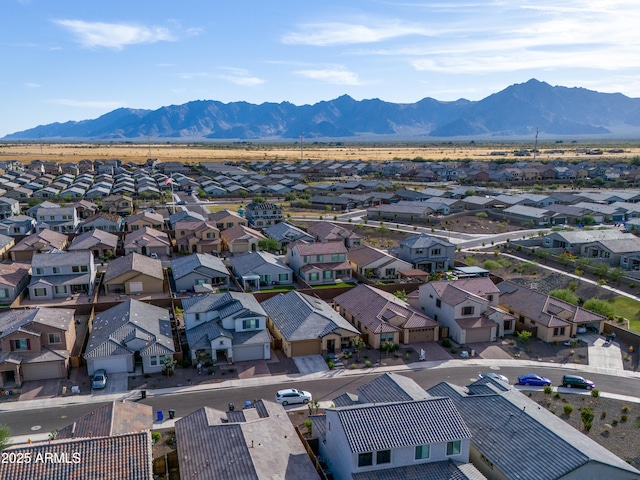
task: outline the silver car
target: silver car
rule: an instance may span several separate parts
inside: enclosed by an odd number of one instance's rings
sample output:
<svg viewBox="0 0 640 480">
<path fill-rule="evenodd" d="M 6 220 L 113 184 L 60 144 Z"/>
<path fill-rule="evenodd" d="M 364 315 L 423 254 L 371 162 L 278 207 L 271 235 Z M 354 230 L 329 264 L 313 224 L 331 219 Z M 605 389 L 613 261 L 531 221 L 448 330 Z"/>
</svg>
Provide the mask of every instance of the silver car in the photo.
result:
<svg viewBox="0 0 640 480">
<path fill-rule="evenodd" d="M 306 404 L 312 401 L 312 396 L 309 392 L 295 389 L 292 388 L 278 391 L 275 397 L 276 403 L 280 403 L 284 406 L 291 404 Z"/>
<path fill-rule="evenodd" d="M 107 373 L 105 369 L 100 369 L 95 371 L 92 380 L 92 389 L 103 389 L 106 387 L 107 379 Z"/>
</svg>

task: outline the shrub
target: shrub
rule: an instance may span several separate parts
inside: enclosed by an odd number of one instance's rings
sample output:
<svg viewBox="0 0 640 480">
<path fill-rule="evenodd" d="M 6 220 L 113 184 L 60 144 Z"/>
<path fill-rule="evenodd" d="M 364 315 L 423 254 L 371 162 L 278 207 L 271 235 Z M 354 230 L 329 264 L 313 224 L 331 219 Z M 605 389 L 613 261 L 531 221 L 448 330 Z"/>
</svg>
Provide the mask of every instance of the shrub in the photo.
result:
<svg viewBox="0 0 640 480">
<path fill-rule="evenodd" d="M 626 422 L 628 419 L 628 415 L 626 414 L 622 414 L 620 418 L 621 423 L 622 422 Z"/>
<path fill-rule="evenodd" d="M 444 338 L 442 341 L 442 346 L 446 348 L 450 348 L 451 346 L 451 342 L 448 338 Z"/>
<path fill-rule="evenodd" d="M 544 393 L 547 395 L 551 395 L 553 393 L 553 389 L 552 387 L 547 385 L 548 386 L 544 386 Z"/>
<path fill-rule="evenodd" d="M 304 423 L 304 425 L 307 429 L 308 434 L 311 435 L 312 431 L 312 421 L 308 419 Z"/>
<path fill-rule="evenodd" d="M 161 439 L 162 438 L 162 434 L 159 432 L 155 431 L 151 433 L 152 441 L 154 445 L 158 443 Z"/>
<path fill-rule="evenodd" d="M 563 408 L 563 410 L 566 415 L 570 415 L 573 411 L 573 407 L 571 405 L 567 404 L 565 404 Z"/>
<path fill-rule="evenodd" d="M 583 425 L 585 432 L 589 432 L 592 426 L 594 418 L 594 414 L 592 409 L 587 407 L 581 407 L 580 410 L 580 415 Z"/>
<path fill-rule="evenodd" d="M 617 419 L 615 419 L 612 421 L 612 425 L 615 426 L 619 424 L 617 423 L 619 423 Z"/>
<path fill-rule="evenodd" d="M 354 363 L 350 365 L 351 370 L 352 369 L 356 369 L 357 367 L 358 366 Z"/>
<path fill-rule="evenodd" d="M 602 411 L 604 412 L 601 412 L 601 416 L 600 417 L 601 419 L 605 419 L 606 417 L 606 411 Z"/>
<path fill-rule="evenodd" d="M 626 405 L 624 405 L 621 410 L 622 410 L 623 413 L 628 414 L 630 411 L 630 406 Z"/>
<path fill-rule="evenodd" d="M 450 348 L 450 352 L 453 354 L 456 354 L 457 353 L 457 349 L 455 347 L 451 347 L 453 348 Z"/>
<path fill-rule="evenodd" d="M 365 363 L 365 367 L 368 368 L 372 367 L 372 362 L 370 360 L 366 360 Z"/>
<path fill-rule="evenodd" d="M 591 392 L 592 397 L 597 398 L 600 396 L 599 391 L 598 389 L 592 389 Z"/>
<path fill-rule="evenodd" d="M 524 330 L 520 331 L 515 334 L 518 336 L 518 340 L 522 343 L 525 344 L 531 339 L 532 335 L 532 333 L 528 331 Z"/>
<path fill-rule="evenodd" d="M 335 367 L 335 363 L 333 361 L 329 361 L 328 366 L 330 370 L 333 370 Z"/>
<path fill-rule="evenodd" d="M 554 398 L 558 399 L 562 398 L 561 397 L 560 393 L 555 392 L 557 393 L 554 395 Z"/>
</svg>

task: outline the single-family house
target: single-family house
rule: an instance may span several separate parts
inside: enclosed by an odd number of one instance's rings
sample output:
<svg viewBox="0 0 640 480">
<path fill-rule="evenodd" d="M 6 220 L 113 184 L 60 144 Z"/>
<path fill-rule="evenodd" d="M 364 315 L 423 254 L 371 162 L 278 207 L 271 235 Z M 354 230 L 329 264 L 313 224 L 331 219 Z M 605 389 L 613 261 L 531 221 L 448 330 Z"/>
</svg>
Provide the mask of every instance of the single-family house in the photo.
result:
<svg viewBox="0 0 640 480">
<path fill-rule="evenodd" d="M 578 327 L 590 328 L 598 333 L 602 333 L 606 317 L 602 316 L 548 295 L 528 288 L 510 281 L 503 281 L 497 285 L 499 292 L 499 303 L 501 308 L 507 311 L 516 318 L 518 331 L 524 329 L 532 332 L 534 336 L 546 342 L 563 342 L 577 335 Z"/>
<path fill-rule="evenodd" d="M 91 251 L 96 258 L 100 257 L 107 258 L 114 257 L 118 243 L 118 236 L 101 230 L 91 230 L 76 236 L 68 247 L 68 251 L 73 251 L 86 250 Z"/>
<path fill-rule="evenodd" d="M 139 230 L 145 227 L 154 228 L 152 229 L 160 230 L 164 229 L 164 219 L 161 214 L 145 210 L 145 211 L 132 215 L 126 218 L 126 231 L 131 232 Z"/>
<path fill-rule="evenodd" d="M 421 234 L 411 236 L 400 242 L 399 247 L 389 251 L 402 260 L 412 264 L 416 269 L 423 270 L 430 273 L 439 272 L 443 272 L 453 268 L 455 257 L 455 245 L 443 239 L 425 234 Z"/>
<path fill-rule="evenodd" d="M 99 212 L 85 219 L 80 225 L 80 231 L 85 232 L 95 230 L 99 230 L 107 232 L 114 233 L 123 231 L 124 219 L 119 215 L 115 213 Z"/>
<path fill-rule="evenodd" d="M 79 221 L 76 209 L 73 207 L 54 207 L 50 208 L 43 208 L 37 209 L 34 213 L 34 217 L 37 222 L 36 227 L 36 231 L 51 230 L 55 232 L 66 233 L 75 233 L 78 228 Z"/>
<path fill-rule="evenodd" d="M 220 254 L 222 247 L 222 242 L 220 232 L 213 221 L 201 221 L 197 222 L 187 221 L 179 221 L 174 226 L 174 232 L 177 246 L 180 253 Z"/>
<path fill-rule="evenodd" d="M 152 258 L 136 253 L 131 253 L 123 257 L 120 257 L 110 261 L 107 266 L 102 282 L 107 294 L 124 294 L 129 295 L 163 293 L 164 289 L 164 277 L 161 260 Z"/>
<path fill-rule="evenodd" d="M 60 378 L 66 378 L 69 366 L 69 358 L 76 339 L 74 310 L 40 307 L 28 309 L 15 309 L 0 313 L 0 387 L 19 385 L 26 381 Z"/>
<path fill-rule="evenodd" d="M 176 258 L 171 261 L 171 268 L 176 290 L 177 292 L 197 290 L 197 286 L 206 286 L 212 288 L 229 287 L 229 271 L 220 258 L 209 254 L 194 253 L 189 255 Z"/>
<path fill-rule="evenodd" d="M 229 259 L 230 266 L 237 279 L 245 290 L 250 289 L 260 290 L 261 286 L 269 288 L 273 285 L 289 285 L 293 284 L 293 271 L 277 256 L 267 252 L 257 251 L 259 252 L 247 252 Z"/>
<path fill-rule="evenodd" d="M 18 200 L 11 198 L 2 196 L 0 199 L 0 219 L 2 219 L 20 214 L 20 203 Z"/>
<path fill-rule="evenodd" d="M 267 202 L 260 203 L 252 202 L 245 206 L 245 217 L 249 223 L 250 226 L 254 228 L 262 228 L 271 226 L 283 221 L 283 212 L 281 206 Z"/>
<path fill-rule="evenodd" d="M 481 378 L 465 388 L 446 382 L 440 383 L 426 390 L 431 396 L 450 399 L 471 433 L 471 442 L 469 459 L 482 474 L 491 479 L 534 478 L 540 480 L 596 479 L 605 478 L 628 480 L 640 478 L 640 472 L 588 436 L 580 432 L 553 413 L 544 408 L 521 392 L 503 382 L 489 378 Z"/>
<path fill-rule="evenodd" d="M 542 240 L 542 247 L 553 249 L 558 249 L 559 252 L 566 251 L 574 255 L 580 255 L 584 246 L 597 242 L 616 240 L 630 240 L 636 238 L 633 234 L 623 232 L 618 229 L 612 228 L 608 229 L 586 230 L 560 230 L 547 233 Z"/>
<path fill-rule="evenodd" d="M 419 291 L 419 305 L 424 312 L 439 323 L 442 329 L 447 329 L 448 336 L 459 344 L 465 344 L 494 341 L 498 338 L 515 331 L 515 317 L 498 308 L 500 291 L 489 277 L 472 277 L 453 281 L 435 281 L 421 285 Z"/>
<path fill-rule="evenodd" d="M 290 291 L 285 294 L 281 293 L 266 300 L 261 303 L 268 317 L 268 327 L 277 343 L 281 344 L 282 351 L 288 357 L 322 354 L 330 352 L 336 352 L 351 345 L 353 339 L 360 335 L 359 331 L 329 305 L 320 299 L 295 291 Z"/>
<path fill-rule="evenodd" d="M 183 311 L 186 334 L 193 362 L 232 362 L 252 360 L 270 359 L 270 351 L 271 337 L 267 328 L 267 314 L 252 294 L 232 292 L 192 296 L 183 300 Z"/>
<path fill-rule="evenodd" d="M 222 249 L 231 253 L 238 254 L 258 250 L 260 241 L 266 239 L 266 237 L 258 231 L 248 227 L 238 224 L 238 225 L 225 229 L 221 231 L 222 245 Z"/>
<path fill-rule="evenodd" d="M 398 271 L 412 269 L 411 264 L 378 249 L 365 245 L 361 245 L 360 247 L 354 248 L 348 251 L 347 258 L 353 269 L 359 274 L 367 278 L 372 279 L 387 280 L 400 278 Z"/>
<path fill-rule="evenodd" d="M 347 260 L 347 250 L 342 242 L 314 243 L 307 243 L 299 241 L 288 245 L 286 258 L 288 264 L 296 274 L 300 278 L 310 285 L 323 284 L 330 284 L 343 279 L 347 279 L 351 278 L 351 266 Z"/>
<path fill-rule="evenodd" d="M 95 316 L 85 352 L 89 376 L 99 369 L 104 369 L 109 373 L 134 372 L 137 362 L 141 361 L 143 373 L 158 373 L 163 371 L 165 358 L 172 358 L 175 350 L 168 310 L 133 299 L 129 299 Z"/>
<path fill-rule="evenodd" d="M 439 329 L 438 322 L 408 304 L 391 293 L 385 292 L 368 285 L 362 284 L 337 296 L 334 300 L 334 304 L 338 312 L 360 331 L 370 346 L 377 349 L 387 342 L 394 344 L 404 343 L 403 344 L 438 341 L 439 337 Z"/>
<path fill-rule="evenodd" d="M 27 286 L 29 282 L 30 277 L 29 273 L 31 268 L 29 264 L 21 263 L 0 263 L 0 305 L 10 305 Z"/>
<path fill-rule="evenodd" d="M 32 260 L 32 277 L 28 287 L 30 300 L 50 300 L 56 298 L 61 298 L 80 293 L 91 295 L 95 283 L 96 273 L 93 254 L 88 251 L 64 252 L 56 250 L 44 253 L 34 253 Z"/>
<path fill-rule="evenodd" d="M 347 249 L 359 247 L 362 243 L 363 237 L 360 235 L 348 229 L 325 221 L 314 223 L 308 227 L 307 232 L 314 237 L 316 242 L 326 243 L 329 242 L 343 242 Z"/>
<path fill-rule="evenodd" d="M 209 214 L 208 220 L 215 223 L 216 227 L 221 231 L 239 225 L 248 226 L 248 220 L 235 213 L 226 209 L 225 209 L 218 212 Z"/>
<path fill-rule="evenodd" d="M 303 230 L 284 221 L 263 229 L 263 233 L 269 238 L 276 240 L 279 244 L 279 249 L 284 250 L 291 243 L 300 240 L 307 242 L 314 242 L 316 238 Z"/>
<path fill-rule="evenodd" d="M 19 242 L 9 249 L 9 253 L 13 261 L 17 261 L 30 262 L 35 253 L 42 253 L 54 250 L 62 250 L 66 248 L 68 244 L 68 239 L 67 235 L 49 230 L 45 230 L 32 234 L 24 238 Z"/>
<path fill-rule="evenodd" d="M 208 407 L 203 407 L 176 421 L 175 430 L 180 475 L 184 480 L 197 471 L 199 480 L 215 480 L 282 479 L 293 478 L 309 480 L 319 480 L 320 478 L 294 428 L 282 406 L 270 401 L 257 400 L 240 411 L 231 411 L 225 412 Z"/>
<path fill-rule="evenodd" d="M 36 220 L 31 217 L 24 215 L 16 215 L 0 220 L 0 234 L 11 236 L 21 236 L 28 235 L 35 230 Z"/>
<path fill-rule="evenodd" d="M 110 213 L 116 213 L 120 215 L 129 215 L 134 211 L 133 200 L 130 196 L 124 195 L 109 195 L 109 196 L 102 198 L 102 205 L 103 211 Z"/>
<path fill-rule="evenodd" d="M 171 240 L 166 233 L 148 227 L 144 227 L 139 230 L 127 234 L 123 243 L 125 254 L 134 253 L 139 253 L 143 255 L 149 255 L 154 254 L 158 256 L 169 256 L 172 248 Z"/>
</svg>

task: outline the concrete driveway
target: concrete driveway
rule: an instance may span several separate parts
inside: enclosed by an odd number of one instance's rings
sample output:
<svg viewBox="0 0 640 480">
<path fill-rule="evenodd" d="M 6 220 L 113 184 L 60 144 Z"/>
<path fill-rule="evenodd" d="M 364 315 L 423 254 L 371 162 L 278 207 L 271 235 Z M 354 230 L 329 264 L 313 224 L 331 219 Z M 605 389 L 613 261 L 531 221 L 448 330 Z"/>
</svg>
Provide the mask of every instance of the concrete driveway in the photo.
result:
<svg viewBox="0 0 640 480">
<path fill-rule="evenodd" d="M 309 374 L 313 373 L 329 371 L 328 366 L 324 359 L 321 355 L 310 355 L 306 356 L 293 357 L 293 359 L 300 374 Z"/>
<path fill-rule="evenodd" d="M 128 373 L 112 373 L 108 374 L 107 383 L 105 389 L 92 389 L 91 393 L 94 395 L 102 395 L 124 393 L 128 392 Z"/>
<path fill-rule="evenodd" d="M 611 342 L 607 342 L 601 336 L 594 334 L 581 334 L 578 338 L 584 341 L 588 344 L 588 348 L 589 366 L 609 371 L 624 371 L 621 351 L 619 345 L 616 341 Z"/>
</svg>

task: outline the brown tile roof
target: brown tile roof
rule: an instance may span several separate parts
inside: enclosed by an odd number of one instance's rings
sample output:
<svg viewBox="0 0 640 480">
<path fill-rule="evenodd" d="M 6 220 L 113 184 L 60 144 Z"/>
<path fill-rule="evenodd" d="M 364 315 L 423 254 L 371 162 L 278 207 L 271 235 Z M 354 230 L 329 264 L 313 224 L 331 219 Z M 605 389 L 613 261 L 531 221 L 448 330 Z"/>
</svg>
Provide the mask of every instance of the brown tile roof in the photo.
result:
<svg viewBox="0 0 640 480">
<path fill-rule="evenodd" d="M 170 246 L 171 243 L 167 234 L 165 233 L 149 227 L 144 227 L 141 229 L 126 235 L 124 242 L 124 247 L 129 248 L 133 245 L 141 245 L 143 242 L 146 247 Z"/>
<path fill-rule="evenodd" d="M 307 231 L 322 241 L 342 241 L 347 238 L 357 239 L 363 237 L 341 226 L 328 222 L 317 222 L 308 227 Z"/>
<path fill-rule="evenodd" d="M 299 254 L 303 256 L 307 255 L 330 254 L 342 253 L 346 254 L 348 249 L 340 242 L 316 243 L 307 243 L 299 241 L 289 245 L 289 249 L 297 248 Z"/>
<path fill-rule="evenodd" d="M 12 285 L 16 285 L 29 273 L 30 265 L 26 264 L 18 263 L 14 263 L 10 264 L 0 264 L 0 283 L 5 284 Z"/>
<path fill-rule="evenodd" d="M 86 438 L 112 436 L 148 430 L 153 426 L 153 407 L 133 402 L 111 402 L 81 417 L 71 424 L 59 430 L 55 439 Z"/>
<path fill-rule="evenodd" d="M 229 243 L 233 243 L 237 241 L 246 240 L 249 238 L 255 238 L 261 240 L 267 238 L 258 231 L 248 227 L 241 225 L 235 225 L 235 226 L 222 231 L 221 236 Z"/>
<path fill-rule="evenodd" d="M 68 236 L 51 230 L 43 230 L 43 231 L 29 235 L 23 239 L 13 247 L 9 251 L 32 251 L 36 250 L 35 245 L 39 243 L 43 245 L 39 250 L 44 251 L 54 249 L 58 249 L 62 250 L 68 243 Z"/>
<path fill-rule="evenodd" d="M 27 465 L 16 462 L 0 464 L 0 477 L 15 480 L 35 480 L 104 479 L 153 480 L 151 432 L 147 431 L 108 437 L 54 440 L 50 442 L 13 446 L 2 452 L 21 453 L 23 458 L 30 457 L 32 461 Z"/>
<path fill-rule="evenodd" d="M 120 257 L 110 261 L 108 264 L 103 280 L 105 283 L 110 281 L 129 271 L 135 271 L 155 278 L 164 279 L 161 260 L 152 258 L 136 253 L 132 253 L 124 257 Z"/>
<path fill-rule="evenodd" d="M 394 318 L 399 317 L 403 319 L 399 325 L 403 328 L 421 328 L 436 327 L 438 323 L 392 294 L 367 285 L 360 285 L 340 295 L 333 300 L 342 307 L 370 330 L 377 333 L 386 331 L 396 331 L 400 329 L 388 322 Z"/>
</svg>

